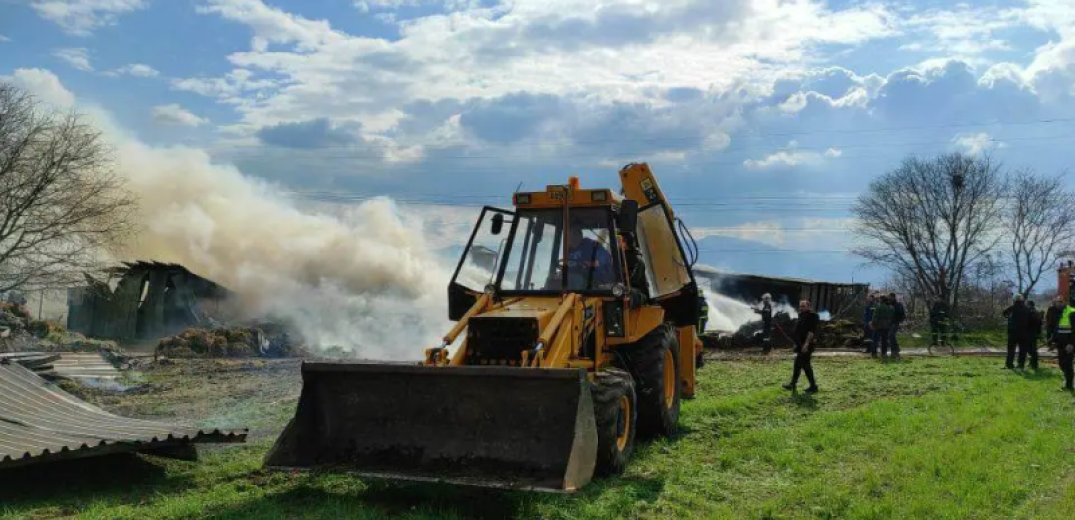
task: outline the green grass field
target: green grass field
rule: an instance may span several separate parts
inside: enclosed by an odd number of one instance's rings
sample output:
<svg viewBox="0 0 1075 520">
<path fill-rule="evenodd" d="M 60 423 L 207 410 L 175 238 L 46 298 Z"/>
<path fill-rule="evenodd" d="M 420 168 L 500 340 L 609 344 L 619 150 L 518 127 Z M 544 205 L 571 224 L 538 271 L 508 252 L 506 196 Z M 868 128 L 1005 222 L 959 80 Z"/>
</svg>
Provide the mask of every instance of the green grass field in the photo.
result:
<svg viewBox="0 0 1075 520">
<path fill-rule="evenodd" d="M 1070 519 L 1075 512 L 1075 396 L 1060 391 L 1060 372 L 1050 363 L 1040 374 L 1004 372 L 998 358 L 912 358 L 891 365 L 858 358 L 823 358 L 815 361 L 822 393 L 794 398 L 778 387 L 790 373 L 790 360 L 751 360 L 711 361 L 701 372 L 699 397 L 683 406 L 681 437 L 644 445 L 623 477 L 595 482 L 575 496 L 497 492 L 426 486 L 390 486 L 337 475 L 314 476 L 265 472 L 259 466 L 273 435 L 258 436 L 247 445 L 208 450 L 198 464 L 141 456 L 112 457 L 0 473 L 0 511 L 8 518 L 299 518 L 322 519 L 540 518 L 571 519 L 608 518 L 877 518 Z M 294 402 L 274 394 L 252 409 L 273 424 L 287 417 Z M 135 398 L 152 402 L 151 393 Z"/>
</svg>

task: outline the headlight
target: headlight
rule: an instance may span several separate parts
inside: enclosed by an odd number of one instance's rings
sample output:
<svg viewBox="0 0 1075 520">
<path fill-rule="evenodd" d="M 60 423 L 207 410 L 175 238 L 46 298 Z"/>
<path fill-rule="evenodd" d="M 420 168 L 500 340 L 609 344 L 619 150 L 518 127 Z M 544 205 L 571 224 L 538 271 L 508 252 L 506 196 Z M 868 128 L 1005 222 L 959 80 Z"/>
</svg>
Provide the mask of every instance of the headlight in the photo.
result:
<svg viewBox="0 0 1075 520">
<path fill-rule="evenodd" d="M 627 289 L 625 285 L 621 283 L 617 283 L 612 287 L 612 292 L 615 297 L 620 298 L 625 297 Z"/>
</svg>

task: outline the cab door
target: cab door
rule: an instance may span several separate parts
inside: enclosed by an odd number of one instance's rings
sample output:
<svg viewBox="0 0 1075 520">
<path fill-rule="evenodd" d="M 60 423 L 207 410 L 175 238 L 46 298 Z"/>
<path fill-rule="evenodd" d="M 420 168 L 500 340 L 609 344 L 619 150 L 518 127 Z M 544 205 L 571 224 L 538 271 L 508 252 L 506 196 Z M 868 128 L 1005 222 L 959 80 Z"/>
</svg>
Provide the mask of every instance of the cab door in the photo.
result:
<svg viewBox="0 0 1075 520">
<path fill-rule="evenodd" d="M 637 233 L 645 268 L 647 287 L 650 298 L 661 305 L 666 310 L 666 316 L 678 326 L 697 325 L 699 311 L 697 286 L 678 235 L 674 231 L 673 222 L 665 204 L 657 202 L 640 209 L 638 214 Z"/>
<path fill-rule="evenodd" d="M 477 222 L 463 251 L 448 288 L 449 319 L 455 321 L 460 320 L 474 304 L 487 285 L 495 282 L 506 245 L 513 229 L 516 214 L 506 210 L 487 206 L 482 209 Z"/>
</svg>

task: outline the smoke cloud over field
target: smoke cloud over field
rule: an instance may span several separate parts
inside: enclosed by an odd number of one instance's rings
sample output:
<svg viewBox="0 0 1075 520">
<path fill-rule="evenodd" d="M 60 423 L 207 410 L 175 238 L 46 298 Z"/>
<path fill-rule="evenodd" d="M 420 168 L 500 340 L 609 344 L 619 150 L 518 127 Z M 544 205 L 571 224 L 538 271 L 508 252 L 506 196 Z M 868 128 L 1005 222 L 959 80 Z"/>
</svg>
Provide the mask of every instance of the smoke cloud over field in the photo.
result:
<svg viewBox="0 0 1075 520">
<path fill-rule="evenodd" d="M 244 310 L 253 315 L 282 317 L 293 323 L 306 341 L 319 346 L 339 346 L 359 356 L 380 359 L 414 359 L 447 330 L 445 291 L 449 275 L 433 252 L 427 248 L 421 221 L 404 217 L 390 199 L 375 199 L 333 215 L 304 213 L 269 187 L 243 175 L 233 167 L 211 165 L 203 151 L 185 149 L 156 150 L 133 140 L 120 144 L 117 162 L 142 204 L 143 233 L 131 246 L 130 256 L 181 263 L 197 273 L 225 285 L 240 295 Z"/>
<path fill-rule="evenodd" d="M 321 347 L 338 346 L 358 357 L 381 359 L 417 359 L 448 330 L 445 298 L 449 275 L 442 262 L 427 245 L 421 220 L 404 216 L 390 199 L 375 199 L 333 215 L 304 212 L 270 186 L 244 174 L 232 166 L 212 164 L 208 155 L 197 148 L 154 148 L 125 133 L 108 114 L 90 105 L 75 107 L 88 115 L 115 149 L 116 166 L 138 199 L 143 230 L 128 246 L 125 259 L 180 263 L 198 274 L 228 287 L 239 295 L 243 312 L 252 317 L 277 317 L 291 323 L 309 344 Z M 64 109 L 77 102 L 49 71 L 20 69 L 13 79 L 47 102 Z"/>
</svg>

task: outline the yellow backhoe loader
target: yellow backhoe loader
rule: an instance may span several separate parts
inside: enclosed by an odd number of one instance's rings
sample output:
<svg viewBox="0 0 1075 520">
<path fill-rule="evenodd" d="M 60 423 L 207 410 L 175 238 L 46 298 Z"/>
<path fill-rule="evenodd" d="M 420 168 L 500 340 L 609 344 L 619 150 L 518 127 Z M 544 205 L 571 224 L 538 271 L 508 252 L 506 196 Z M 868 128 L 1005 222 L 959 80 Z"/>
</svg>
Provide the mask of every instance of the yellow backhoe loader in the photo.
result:
<svg viewBox="0 0 1075 520">
<path fill-rule="evenodd" d="M 699 293 L 691 269 L 698 250 L 675 215 L 647 164 L 630 164 L 620 171 L 622 190 L 581 189 L 575 176 L 565 185 L 550 185 L 543 191 L 514 193 L 514 211 L 484 207 L 448 288 L 449 318 L 457 323 L 438 346 L 426 349 L 422 363 L 308 362 L 302 365 L 303 387 L 296 414 L 265 458 L 269 468 L 352 472 L 361 476 L 519 489 L 573 492 L 597 476 L 623 471 L 638 439 L 676 434 L 681 398 L 694 397 L 696 356 L 703 348 L 697 334 Z"/>
</svg>

